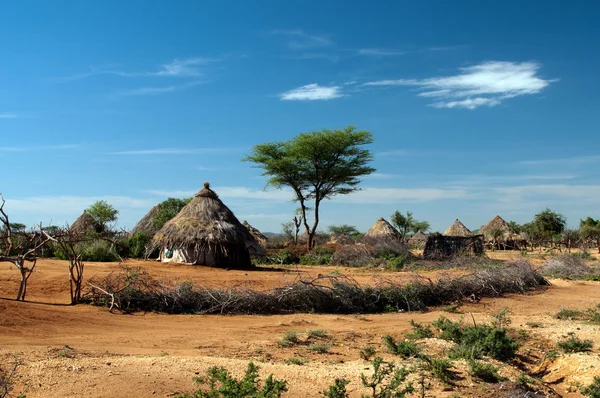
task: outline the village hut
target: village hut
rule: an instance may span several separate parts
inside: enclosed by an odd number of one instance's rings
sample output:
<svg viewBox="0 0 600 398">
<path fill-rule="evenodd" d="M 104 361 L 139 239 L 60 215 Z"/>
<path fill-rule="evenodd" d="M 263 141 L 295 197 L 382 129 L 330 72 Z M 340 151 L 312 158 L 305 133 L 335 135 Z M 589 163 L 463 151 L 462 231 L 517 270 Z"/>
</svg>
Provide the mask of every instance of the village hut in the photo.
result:
<svg viewBox="0 0 600 398">
<path fill-rule="evenodd" d="M 519 249 L 524 240 L 522 236 L 516 233 L 512 227 L 503 219 L 498 215 L 497 215 L 478 231 L 484 236 L 484 240 L 488 246 L 506 249 Z"/>
<path fill-rule="evenodd" d="M 472 235 L 472 232 L 457 218 L 443 234 L 445 236 L 452 236 L 467 237 Z"/>
<path fill-rule="evenodd" d="M 74 223 L 70 225 L 69 230 L 72 233 L 76 235 L 84 235 L 90 232 L 94 233 L 98 233 L 102 232 L 101 227 L 96 221 L 93 216 L 88 213 L 86 209 L 82 214 Z"/>
<path fill-rule="evenodd" d="M 242 225 L 246 227 L 249 232 L 252 236 L 263 248 L 267 246 L 268 240 L 268 238 L 264 235 L 256 228 L 251 225 L 245 220 L 244 220 L 242 224 Z"/>
<path fill-rule="evenodd" d="M 422 231 L 418 231 L 417 233 L 412 236 L 409 240 L 409 244 L 414 247 L 419 248 L 424 248 L 428 238 L 428 235 L 424 234 Z"/>
<path fill-rule="evenodd" d="M 437 233 L 429 236 L 425 245 L 423 257 L 428 260 L 441 260 L 451 258 L 457 256 L 481 256 L 484 252 L 483 235 L 467 236 L 447 236 Z"/>
<path fill-rule="evenodd" d="M 261 255 L 265 253 L 263 249 L 247 229 L 239 221 L 227 206 L 222 202 L 214 191 L 210 189 L 209 183 L 205 181 L 204 186 L 186 206 L 172 219 L 167 222 L 155 235 L 153 239 L 154 246 L 160 248 L 160 260 L 164 262 L 173 262 L 200 265 L 234 267 L 247 268 L 251 266 L 250 252 Z"/>
<path fill-rule="evenodd" d="M 401 239 L 401 234 L 387 221 L 381 216 L 376 222 L 366 233 L 364 237 L 368 239 Z"/>
<path fill-rule="evenodd" d="M 153 218 L 154 214 L 158 211 L 158 204 L 157 206 L 152 207 L 148 213 L 136 224 L 134 228 L 130 231 L 129 236 L 132 237 L 140 233 L 147 234 L 148 238 L 152 239 L 158 230 L 158 229 L 153 226 Z"/>
</svg>

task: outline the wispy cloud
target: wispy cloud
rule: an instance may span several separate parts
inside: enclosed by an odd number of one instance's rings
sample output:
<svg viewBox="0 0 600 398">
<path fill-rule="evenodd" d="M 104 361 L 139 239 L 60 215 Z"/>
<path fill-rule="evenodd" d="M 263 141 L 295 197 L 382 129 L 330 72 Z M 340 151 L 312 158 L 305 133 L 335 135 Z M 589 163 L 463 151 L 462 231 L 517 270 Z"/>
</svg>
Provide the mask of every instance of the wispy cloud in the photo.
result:
<svg viewBox="0 0 600 398">
<path fill-rule="evenodd" d="M 408 155 L 410 152 L 408 150 L 402 149 L 392 149 L 390 150 L 384 151 L 377 153 L 377 156 L 401 156 Z"/>
<path fill-rule="evenodd" d="M 537 94 L 555 80 L 545 80 L 537 75 L 540 65 L 534 62 L 524 62 L 520 63 L 492 61 L 473 66 L 461 68 L 459 75 L 435 77 L 421 80 L 411 79 L 383 80 L 363 83 L 367 86 L 415 86 L 421 91 L 418 95 L 422 97 L 433 98 L 435 102 L 429 105 L 438 108 L 458 108 L 475 109 L 482 106 L 492 107 L 498 105 L 507 99 L 525 95 Z"/>
<path fill-rule="evenodd" d="M 228 147 L 222 148 L 167 148 L 145 149 L 141 149 L 118 151 L 109 153 L 112 155 L 137 156 L 145 156 L 168 155 L 194 155 L 229 152 L 242 151 L 246 148 Z"/>
<path fill-rule="evenodd" d="M 89 71 L 62 77 L 54 78 L 53 81 L 58 82 L 64 82 L 83 79 L 95 76 L 106 75 L 112 75 L 122 77 L 138 78 L 145 77 L 173 77 L 186 78 L 202 76 L 204 74 L 202 67 L 216 60 L 212 58 L 192 57 L 193 58 L 175 59 L 170 62 L 158 66 L 157 71 L 147 71 L 129 72 L 120 70 L 118 65 L 105 66 L 101 67 L 90 67 Z"/>
<path fill-rule="evenodd" d="M 427 49 L 427 50 L 436 52 L 451 51 L 461 49 L 468 47 L 469 46 L 463 45 L 451 45 L 447 46 L 434 46 Z"/>
<path fill-rule="evenodd" d="M 157 95 L 181 91 L 189 89 L 193 87 L 201 85 L 207 83 L 204 81 L 192 81 L 187 83 L 178 85 L 160 86 L 150 86 L 118 91 L 110 96 L 114 98 L 129 96 L 138 96 L 153 95 Z"/>
<path fill-rule="evenodd" d="M 285 92 L 280 95 L 280 100 L 329 100 L 342 97 L 341 88 L 340 86 L 321 86 L 317 84 L 309 84 Z"/>
<path fill-rule="evenodd" d="M 20 118 L 20 115 L 16 114 L 17 113 L 7 112 L 3 112 L 5 113 L 0 112 L 0 119 L 11 119 Z"/>
<path fill-rule="evenodd" d="M 211 187 L 221 198 L 236 198 L 288 202 L 293 199 L 292 191 L 288 189 L 267 191 L 263 190 L 259 190 L 243 187 Z M 199 191 L 197 190 L 147 190 L 146 192 L 153 195 L 164 197 L 187 197 L 192 196 Z"/>
<path fill-rule="evenodd" d="M 341 203 L 368 204 L 385 204 L 396 203 L 399 201 L 430 201 L 448 199 L 456 199 L 468 197 L 469 191 L 462 189 L 423 188 L 365 188 L 365 189 L 335 199 Z"/>
<path fill-rule="evenodd" d="M 402 55 L 406 54 L 406 52 L 397 50 L 383 49 L 375 48 L 365 48 L 357 50 L 357 55 L 370 56 L 380 57 L 389 56 L 395 56 Z"/>
<path fill-rule="evenodd" d="M 297 54 L 286 56 L 285 57 L 285 58 L 301 60 L 305 60 L 322 59 L 328 60 L 332 62 L 337 62 L 341 58 L 337 55 L 328 53 L 300 53 L 302 54 Z"/>
<path fill-rule="evenodd" d="M 561 165 L 574 165 L 600 162 L 600 155 L 587 155 L 585 156 L 578 156 L 566 158 L 543 159 L 537 160 L 531 160 L 521 161 L 518 163 L 525 165 L 550 165 L 554 164 Z"/>
<path fill-rule="evenodd" d="M 302 30 L 274 30 L 269 33 L 272 35 L 281 36 L 286 38 L 287 46 L 293 50 L 304 50 L 312 48 L 325 47 L 333 45 L 332 40 L 328 36 L 320 35 L 310 34 Z"/>
</svg>

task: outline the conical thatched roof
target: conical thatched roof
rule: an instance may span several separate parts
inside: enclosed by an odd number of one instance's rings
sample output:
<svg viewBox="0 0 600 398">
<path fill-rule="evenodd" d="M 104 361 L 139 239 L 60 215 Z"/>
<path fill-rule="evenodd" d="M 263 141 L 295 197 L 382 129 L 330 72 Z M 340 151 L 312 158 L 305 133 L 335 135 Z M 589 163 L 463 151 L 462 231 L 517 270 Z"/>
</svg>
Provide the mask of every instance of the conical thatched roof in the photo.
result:
<svg viewBox="0 0 600 398">
<path fill-rule="evenodd" d="M 464 237 L 471 236 L 472 232 L 457 218 L 453 224 L 443 233 L 443 235 L 448 236 L 459 236 Z"/>
<path fill-rule="evenodd" d="M 255 240 L 259 242 L 264 248 L 268 242 L 268 238 L 261 233 L 258 229 L 252 226 L 245 220 L 244 220 L 242 224 L 242 225 L 246 227 Z"/>
<path fill-rule="evenodd" d="M 381 216 L 376 222 L 367 232 L 364 236 L 366 238 L 389 238 L 400 239 L 401 237 L 400 233 L 387 221 Z"/>
<path fill-rule="evenodd" d="M 94 218 L 85 210 L 84 211 L 81 216 L 69 227 L 69 231 L 75 234 L 84 234 L 88 232 L 100 232 Z"/>
<path fill-rule="evenodd" d="M 427 241 L 428 237 L 429 236 L 425 234 L 421 231 L 419 231 L 411 237 L 410 241 L 413 242 L 423 242 Z"/>
<path fill-rule="evenodd" d="M 483 234 L 486 240 L 494 240 L 493 231 L 498 230 L 502 231 L 501 238 L 505 240 L 518 239 L 520 237 L 507 222 L 498 215 L 496 215 L 493 219 L 480 229 L 479 234 Z"/>
<path fill-rule="evenodd" d="M 172 219 L 167 222 L 155 235 L 153 241 L 156 246 L 170 246 L 182 248 L 187 246 L 206 247 L 230 247 L 234 246 L 252 248 L 258 253 L 263 253 L 262 248 L 249 232 L 247 228 L 243 226 L 227 206 L 220 200 L 215 192 L 210 189 L 209 183 L 205 182 L 204 186 L 186 206 Z"/>
<path fill-rule="evenodd" d="M 145 233 L 150 239 L 157 233 L 157 229 L 153 227 L 152 217 L 158 210 L 158 205 L 156 205 L 142 218 L 130 232 L 130 236 L 134 236 L 139 233 Z"/>
</svg>

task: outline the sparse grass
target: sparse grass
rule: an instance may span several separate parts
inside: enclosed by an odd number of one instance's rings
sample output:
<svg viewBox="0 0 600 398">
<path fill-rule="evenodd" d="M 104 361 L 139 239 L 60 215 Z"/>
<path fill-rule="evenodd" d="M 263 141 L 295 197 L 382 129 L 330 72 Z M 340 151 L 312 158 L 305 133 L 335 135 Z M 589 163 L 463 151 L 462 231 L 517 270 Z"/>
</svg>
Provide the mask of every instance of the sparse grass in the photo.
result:
<svg viewBox="0 0 600 398">
<path fill-rule="evenodd" d="M 346 389 L 346 387 L 350 382 L 349 380 L 336 378 L 333 385 L 329 386 L 328 389 L 322 391 L 322 396 L 326 398 L 347 398 L 348 396 Z"/>
<path fill-rule="evenodd" d="M 510 325 L 511 321 L 508 315 L 511 311 L 510 309 L 505 307 L 496 313 L 491 314 L 491 315 L 493 319 L 491 323 L 491 326 L 499 329 L 506 328 Z"/>
<path fill-rule="evenodd" d="M 593 340 L 582 340 L 577 337 L 572 333 L 570 333 L 568 338 L 557 343 L 557 348 L 561 350 L 566 353 L 571 353 L 584 352 L 591 351 L 593 344 Z"/>
<path fill-rule="evenodd" d="M 599 376 L 595 376 L 593 382 L 589 385 L 581 389 L 581 393 L 585 396 L 591 398 L 600 398 L 600 378 Z"/>
<path fill-rule="evenodd" d="M 314 330 L 308 330 L 307 333 L 308 337 L 311 338 L 326 338 L 328 337 L 328 333 L 327 330 L 321 329 L 318 329 Z"/>
<path fill-rule="evenodd" d="M 530 377 L 526 374 L 524 373 L 520 373 L 515 380 L 515 384 L 517 384 L 522 389 L 527 391 L 531 390 L 531 385 L 535 383 L 535 379 L 534 379 Z"/>
<path fill-rule="evenodd" d="M 497 383 L 503 380 L 499 373 L 497 368 L 493 364 L 487 363 L 480 361 L 471 360 L 469 363 L 469 374 L 474 377 L 488 383 Z"/>
<path fill-rule="evenodd" d="M 360 357 L 366 361 L 370 361 L 372 357 L 376 354 L 376 350 L 374 346 L 372 345 L 366 345 L 361 348 L 360 353 Z"/>
<path fill-rule="evenodd" d="M 452 363 L 449 359 L 441 358 L 433 358 L 428 361 L 424 361 L 425 365 L 424 368 L 429 371 L 437 378 L 444 383 L 451 384 L 455 376 L 453 372 L 451 371 L 452 367 Z"/>
<path fill-rule="evenodd" d="M 310 350 L 314 352 L 320 353 L 325 354 L 323 353 L 328 353 L 331 348 L 331 345 L 327 344 L 312 344 L 307 348 Z"/>
<path fill-rule="evenodd" d="M 385 345 L 391 353 L 395 354 L 403 358 L 407 358 L 416 357 L 420 354 L 421 350 L 420 346 L 413 342 L 409 340 L 404 340 L 397 343 L 394 341 L 393 337 L 387 335 L 383 337 L 383 341 Z"/>
<path fill-rule="evenodd" d="M 278 344 L 284 347 L 287 347 L 295 345 L 299 343 L 299 333 L 296 331 L 288 331 L 281 340 L 278 341 Z"/>
<path fill-rule="evenodd" d="M 454 305 L 449 305 L 441 307 L 440 310 L 444 311 L 445 312 L 458 314 L 461 313 L 459 305 L 458 305 L 452 304 Z"/>
<path fill-rule="evenodd" d="M 288 358 L 285 362 L 286 364 L 291 365 L 300 365 L 298 366 L 304 365 L 309 362 L 307 359 L 296 357 L 291 357 L 293 358 Z"/>
<path fill-rule="evenodd" d="M 574 310 L 564 307 L 554 316 L 558 319 L 563 320 L 576 320 L 583 319 L 581 318 L 585 316 L 584 312 L 578 310 Z"/>
<path fill-rule="evenodd" d="M 426 325 L 418 323 L 411 319 L 410 323 L 413 329 L 414 330 L 406 335 L 406 337 L 412 339 L 432 338 L 434 335 L 430 325 Z"/>
<path fill-rule="evenodd" d="M 73 358 L 75 357 L 75 353 L 73 348 L 68 346 L 69 345 L 64 345 L 62 348 L 57 351 L 57 355 L 62 358 Z"/>
</svg>

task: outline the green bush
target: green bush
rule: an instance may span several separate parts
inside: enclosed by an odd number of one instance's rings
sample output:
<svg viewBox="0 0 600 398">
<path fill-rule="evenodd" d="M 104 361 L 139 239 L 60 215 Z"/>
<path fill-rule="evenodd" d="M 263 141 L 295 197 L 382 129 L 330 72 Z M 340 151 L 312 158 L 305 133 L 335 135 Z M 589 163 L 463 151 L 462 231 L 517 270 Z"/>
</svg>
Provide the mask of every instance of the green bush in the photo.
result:
<svg viewBox="0 0 600 398">
<path fill-rule="evenodd" d="M 600 378 L 599 376 L 595 376 L 593 381 L 592 384 L 581 389 L 581 393 L 585 396 L 589 397 L 590 398 L 600 398 Z"/>
<path fill-rule="evenodd" d="M 299 336 L 298 332 L 294 331 L 288 331 L 281 340 L 278 341 L 279 345 L 286 347 L 294 345 L 299 343 Z"/>
<path fill-rule="evenodd" d="M 568 338 L 557 343 L 557 347 L 561 350 L 566 353 L 573 353 L 591 351 L 593 344 L 593 340 L 582 340 L 577 337 L 572 333 L 570 333 Z"/>
<path fill-rule="evenodd" d="M 293 357 L 286 360 L 285 363 L 289 365 L 298 365 L 300 366 L 305 364 L 308 363 L 308 360 L 303 358 Z"/>
<path fill-rule="evenodd" d="M 300 257 L 300 264 L 305 265 L 328 265 L 332 263 L 333 254 L 333 250 L 326 248 L 315 248 L 310 252 Z"/>
<path fill-rule="evenodd" d="M 394 363 L 384 363 L 382 358 L 378 357 L 373 360 L 373 373 L 369 378 L 361 373 L 361 379 L 362 385 L 370 390 L 370 395 L 363 395 L 363 397 L 382 398 L 403 398 L 407 395 L 415 391 L 411 382 L 404 384 L 407 378 L 409 371 L 404 368 L 396 368 Z"/>
<path fill-rule="evenodd" d="M 275 398 L 280 397 L 282 393 L 287 391 L 287 381 L 274 379 L 270 374 L 261 387 L 258 372 L 259 368 L 251 362 L 250 362 L 243 378 L 239 380 L 230 375 L 227 369 L 220 367 L 212 367 L 208 369 L 205 376 L 195 377 L 194 380 L 200 388 L 191 395 L 185 394 L 177 396 L 179 398 Z"/>
<path fill-rule="evenodd" d="M 420 323 L 414 322 L 414 320 L 411 320 L 410 323 L 413 329 L 413 331 L 405 336 L 408 338 L 415 339 L 430 338 L 434 336 L 433 332 L 430 325 L 424 325 Z"/>
<path fill-rule="evenodd" d="M 360 357 L 366 361 L 370 361 L 373 356 L 375 355 L 376 351 L 375 347 L 372 345 L 366 345 L 361 348 L 360 353 Z"/>
<path fill-rule="evenodd" d="M 469 363 L 469 374 L 485 382 L 493 383 L 497 383 L 503 380 L 499 373 L 497 368 L 493 364 L 485 363 L 480 361 L 470 360 Z"/>
<path fill-rule="evenodd" d="M 442 358 L 434 358 L 427 362 L 426 368 L 436 377 L 441 381 L 445 383 L 450 384 L 454 378 L 454 374 L 451 370 L 452 368 L 452 364 L 450 360 Z"/>
<path fill-rule="evenodd" d="M 97 239 L 86 242 L 79 243 L 75 245 L 76 252 L 80 254 L 82 261 L 101 262 L 114 262 L 120 260 L 119 256 L 115 247 L 112 243 L 105 240 Z M 56 258 L 63 260 L 68 260 L 68 257 L 60 247 L 56 244 L 54 253 Z"/>
<path fill-rule="evenodd" d="M 331 347 L 331 345 L 327 344 L 312 344 L 307 348 L 310 350 L 319 353 L 328 353 Z"/>
<path fill-rule="evenodd" d="M 349 380 L 336 378 L 333 385 L 329 386 L 328 389 L 322 391 L 322 396 L 328 398 L 344 398 L 349 397 L 346 390 L 346 386 L 351 382 Z"/>
<path fill-rule="evenodd" d="M 138 259 L 141 258 L 145 258 L 147 254 L 147 250 L 150 243 L 150 238 L 146 233 L 140 232 L 134 235 L 123 240 L 122 245 L 124 249 L 124 253 L 120 255 L 125 257 Z"/>
<path fill-rule="evenodd" d="M 418 357 L 422 349 L 415 343 L 409 340 L 404 340 L 396 343 L 392 337 L 388 335 L 383 336 L 383 341 L 385 345 L 391 353 L 398 355 L 404 358 Z"/>
</svg>

